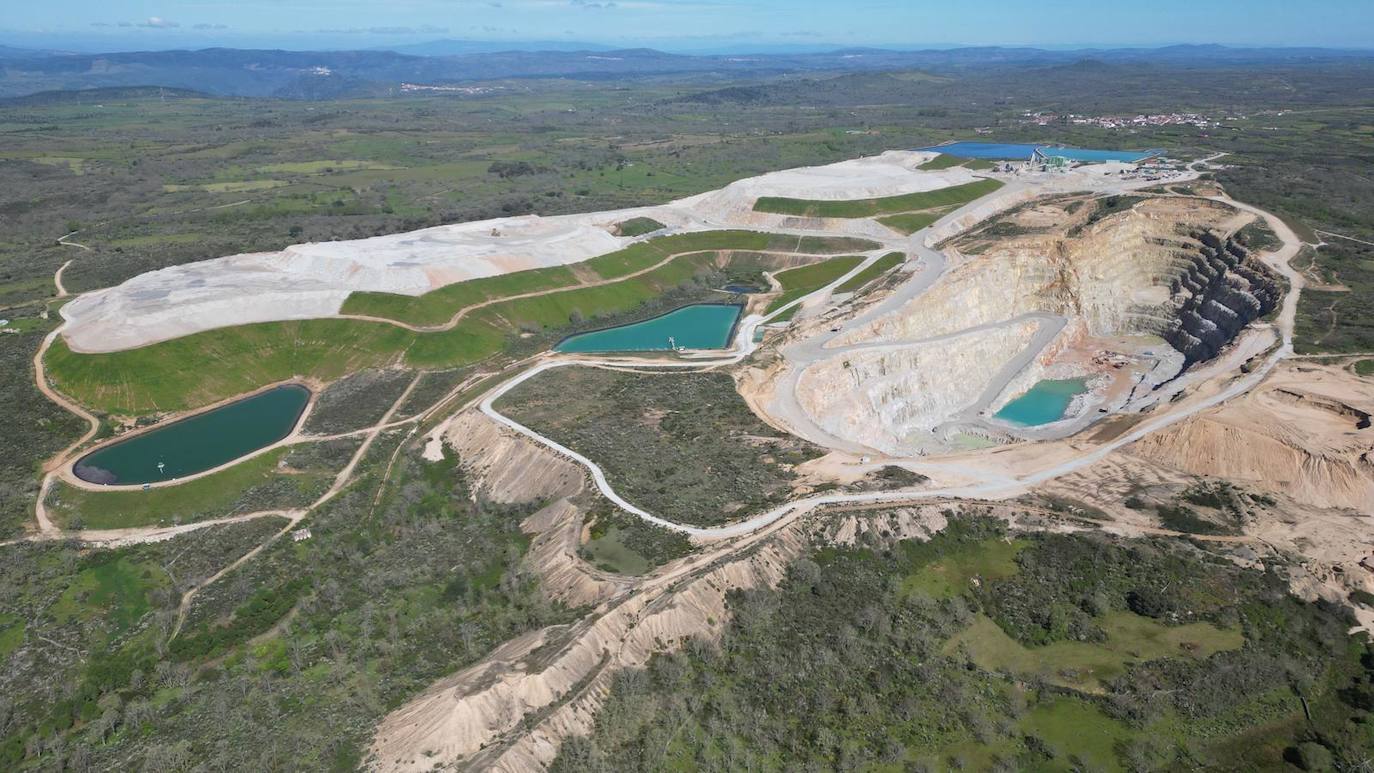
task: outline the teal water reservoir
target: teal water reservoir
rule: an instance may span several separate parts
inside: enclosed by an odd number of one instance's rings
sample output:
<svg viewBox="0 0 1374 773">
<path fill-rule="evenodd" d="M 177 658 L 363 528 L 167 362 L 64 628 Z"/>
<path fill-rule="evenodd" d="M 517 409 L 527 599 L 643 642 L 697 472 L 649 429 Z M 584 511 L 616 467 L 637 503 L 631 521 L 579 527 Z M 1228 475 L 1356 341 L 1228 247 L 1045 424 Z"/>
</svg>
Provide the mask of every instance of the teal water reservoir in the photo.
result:
<svg viewBox="0 0 1374 773">
<path fill-rule="evenodd" d="M 1033 385 L 1031 389 L 1012 400 L 995 414 L 995 418 L 1022 426 L 1036 426 L 1054 422 L 1063 418 L 1074 396 L 1087 392 L 1087 378 L 1073 378 L 1058 380 L 1042 380 Z"/>
<path fill-rule="evenodd" d="M 690 349 L 721 349 L 727 346 L 742 311 L 742 306 L 731 304 L 695 304 L 640 322 L 569 336 L 555 346 L 555 351 L 567 353 L 594 353 L 669 350 L 671 346 Z"/>
</svg>

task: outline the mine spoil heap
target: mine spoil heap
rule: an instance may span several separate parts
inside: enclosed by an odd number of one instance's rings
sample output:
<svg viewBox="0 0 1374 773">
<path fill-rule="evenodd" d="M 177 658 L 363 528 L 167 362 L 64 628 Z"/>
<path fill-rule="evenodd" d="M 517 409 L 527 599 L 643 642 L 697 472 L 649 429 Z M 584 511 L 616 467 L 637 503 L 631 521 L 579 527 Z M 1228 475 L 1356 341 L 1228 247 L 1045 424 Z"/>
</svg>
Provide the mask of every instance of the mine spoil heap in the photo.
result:
<svg viewBox="0 0 1374 773">
<path fill-rule="evenodd" d="M 1169 344 L 1185 356 L 1185 367 L 1212 358 L 1250 322 L 1267 314 L 1275 308 L 1281 296 L 1276 277 L 1250 256 L 1247 250 L 1233 239 L 1222 240 L 1209 231 L 1193 235 L 1202 244 L 1186 272 L 1174 278 L 1170 285 L 1171 299 L 1177 305 L 1173 323 L 1160 333 Z"/>
</svg>

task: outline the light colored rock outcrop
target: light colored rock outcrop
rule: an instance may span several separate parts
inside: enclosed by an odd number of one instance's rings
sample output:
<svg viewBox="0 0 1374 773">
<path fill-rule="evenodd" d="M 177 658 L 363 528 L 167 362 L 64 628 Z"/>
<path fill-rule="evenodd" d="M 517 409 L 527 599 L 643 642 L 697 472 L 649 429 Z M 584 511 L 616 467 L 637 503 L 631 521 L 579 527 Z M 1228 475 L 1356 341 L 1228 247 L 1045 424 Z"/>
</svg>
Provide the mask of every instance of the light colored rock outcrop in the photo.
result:
<svg viewBox="0 0 1374 773">
<path fill-rule="evenodd" d="M 585 477 L 583 468 L 507 431 L 478 411 L 468 411 L 452 419 L 444 432 L 444 441 L 457 452 L 465 467 L 473 477 L 474 483 L 492 501 L 506 503 L 542 501 L 575 495 L 583 489 Z"/>
<path fill-rule="evenodd" d="M 797 394 L 800 405 L 821 428 L 840 437 L 853 437 L 860 432 L 865 444 L 892 455 L 914 454 L 932 430 L 951 416 L 973 406 L 1005 364 L 1026 348 L 1038 326 L 1033 321 L 983 330 L 919 346 L 855 351 L 817 362 L 803 371 L 798 381 Z"/>
<path fill-rule="evenodd" d="M 1101 407 L 1109 390 L 1117 407 L 1134 394 L 1125 379 L 1149 378 L 1145 391 L 1196 361 L 1210 359 L 1249 323 L 1273 308 L 1280 294 L 1272 277 L 1226 236 L 1252 218 L 1223 203 L 1175 197 L 1146 197 L 1108 215 L 1095 200 L 1081 195 L 1037 200 L 1015 208 L 959 237 L 947 251 L 952 267 L 924 293 L 871 318 L 863 317 L 824 345 L 835 354 L 805 366 L 796 380 L 796 401 L 814 425 L 830 437 L 889 454 L 904 456 L 938 449 L 950 437 L 970 432 L 1006 436 L 1007 428 L 988 419 L 996 409 L 1044 377 L 1094 376 L 1090 360 L 1110 347 L 1096 367 L 1134 368 L 1089 382 L 1104 392 L 1078 400 L 1068 422 L 1017 432 L 1068 432 L 1093 420 L 1084 407 Z M 1031 340 L 1027 319 L 1038 319 L 1043 326 Z M 1154 337 L 1161 337 L 1181 353 L 1175 357 Z M 818 333 L 839 323 L 827 321 Z"/>
</svg>

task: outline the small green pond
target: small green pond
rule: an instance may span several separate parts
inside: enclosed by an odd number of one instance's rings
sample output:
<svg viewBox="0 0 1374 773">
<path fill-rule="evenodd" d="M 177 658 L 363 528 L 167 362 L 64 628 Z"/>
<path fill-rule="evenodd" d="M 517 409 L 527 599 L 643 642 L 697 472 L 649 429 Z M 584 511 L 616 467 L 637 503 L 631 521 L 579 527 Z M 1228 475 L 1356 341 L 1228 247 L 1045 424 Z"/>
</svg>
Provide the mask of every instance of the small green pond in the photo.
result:
<svg viewBox="0 0 1374 773">
<path fill-rule="evenodd" d="M 674 346 L 691 349 L 719 349 L 727 346 L 742 310 L 741 306 L 730 304 L 696 304 L 683 307 L 663 315 L 639 322 L 570 336 L 556 346 L 554 351 L 572 353 L 597 353 L 602 352 L 667 350 Z"/>
<path fill-rule="evenodd" d="M 104 447 L 85 456 L 77 462 L 74 471 L 81 480 L 102 484 L 138 484 L 175 479 L 214 468 L 286 437 L 296 425 L 310 398 L 310 391 L 301 385 L 283 385 L 186 419 L 180 420 Z"/>
<path fill-rule="evenodd" d="M 995 414 L 995 418 L 1022 426 L 1037 426 L 1057 421 L 1063 418 L 1074 396 L 1087 392 L 1087 378 L 1073 378 L 1057 380 L 1040 380 L 1029 390 L 1009 402 Z"/>
</svg>

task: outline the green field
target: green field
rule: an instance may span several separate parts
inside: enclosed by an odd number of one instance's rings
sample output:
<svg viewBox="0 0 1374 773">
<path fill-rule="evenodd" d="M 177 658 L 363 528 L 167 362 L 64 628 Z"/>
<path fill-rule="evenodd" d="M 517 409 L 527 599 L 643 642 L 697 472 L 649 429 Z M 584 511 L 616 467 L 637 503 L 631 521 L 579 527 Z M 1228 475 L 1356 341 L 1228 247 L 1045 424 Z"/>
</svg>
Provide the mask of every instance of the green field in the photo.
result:
<svg viewBox="0 0 1374 773">
<path fill-rule="evenodd" d="M 961 158 L 942 153 L 934 158 L 920 165 L 918 169 L 930 171 L 946 169 L 963 165 L 966 159 Z"/>
<path fill-rule="evenodd" d="M 936 598 L 949 598 L 966 593 L 975 579 L 981 582 L 1008 578 L 1018 573 L 1016 556 L 1029 545 L 1025 540 L 958 544 L 939 560 L 927 564 L 902 582 L 902 592 L 907 595 L 918 592 Z"/>
<path fill-rule="evenodd" d="M 840 293 L 857 291 L 875 279 L 903 263 L 906 257 L 904 253 L 894 252 L 883 256 L 877 261 L 837 287 L 834 292 Z"/>
<path fill-rule="evenodd" d="M 599 569 L 617 574 L 638 575 L 646 573 L 652 566 L 646 558 L 626 545 L 621 531 L 618 527 L 612 526 L 582 546 L 582 556 Z"/>
<path fill-rule="evenodd" d="M 267 190 L 288 185 L 287 181 L 268 179 L 263 180 L 233 181 L 193 184 L 167 184 L 162 187 L 168 192 L 200 191 L 216 193 L 253 191 Z"/>
<path fill-rule="evenodd" d="M 911 212 L 877 218 L 879 222 L 904 234 L 909 235 L 929 226 L 938 220 L 950 210 L 941 208 L 936 210 Z"/>
<path fill-rule="evenodd" d="M 303 506 L 324 492 L 333 478 L 333 469 L 313 468 L 302 471 L 282 472 L 278 466 L 288 455 L 290 448 L 279 448 L 204 477 L 181 484 L 140 490 L 97 491 L 80 488 L 59 482 L 50 495 L 50 514 L 63 528 L 106 529 L 172 525 L 268 509 L 281 509 Z"/>
<path fill-rule="evenodd" d="M 1194 623 L 1177 626 L 1167 626 L 1126 610 L 1107 614 L 1099 624 L 1108 637 L 1104 642 L 1061 641 L 1039 647 L 1027 647 L 1008 636 L 993 620 L 980 615 L 971 626 L 950 640 L 947 652 L 965 646 L 978 666 L 993 671 L 1005 671 L 1026 677 L 1041 677 L 1055 684 L 1091 692 L 1099 691 L 1103 684 L 1123 674 L 1129 664 L 1162 658 L 1186 656 L 1202 659 L 1220 651 L 1236 649 L 1244 644 L 1244 636 L 1239 630 L 1218 628 L 1210 623 Z"/>
<path fill-rule="evenodd" d="M 1374 376 L 1374 359 L 1364 359 L 1357 361 L 1354 365 L 1354 371 L 1357 375 L 1366 376 Z"/>
<path fill-rule="evenodd" d="M 5 614 L 0 613 L 0 662 L 4 662 L 14 650 L 15 650 L 24 642 L 26 627 L 25 623 L 15 615 Z"/>
<path fill-rule="evenodd" d="M 1079 765 L 1067 764 L 1062 769 L 1085 769 L 1109 771 L 1123 770 L 1117 751 L 1135 737 L 1137 733 L 1124 723 L 1106 715 L 1094 705 L 1083 700 L 1067 697 L 1045 698 L 1032 708 L 1021 724 L 1021 729 L 1038 737 L 1058 756 L 1066 759 L 1075 758 L 1081 761 Z"/>
<path fill-rule="evenodd" d="M 996 180 L 986 179 L 940 189 L 889 197 L 842 201 L 824 201 L 776 197 L 760 197 L 755 204 L 754 211 L 797 216 L 831 218 L 860 218 L 947 206 L 965 204 L 999 189 L 1004 184 Z"/>
<path fill-rule="evenodd" d="M 616 230 L 620 236 L 629 237 L 635 237 L 645 235 L 663 229 L 666 225 L 649 217 L 636 217 L 617 224 Z"/>
<path fill-rule="evenodd" d="M 66 623 L 89 615 L 100 615 L 110 622 L 114 633 L 126 631 L 136 625 L 150 608 L 148 595 L 151 590 L 170 584 L 166 571 L 154 563 L 136 563 L 123 558 L 102 561 L 75 574 L 71 583 L 53 605 L 52 614 L 59 623 Z"/>
<path fill-rule="evenodd" d="M 782 287 L 782 294 L 770 303 L 765 313 L 772 313 L 792 302 L 809 294 L 829 284 L 862 263 L 863 257 L 849 256 L 832 259 L 819 263 L 778 272 L 773 276 Z M 775 321 L 789 320 L 793 312 L 788 312 L 778 316 Z"/>
</svg>

